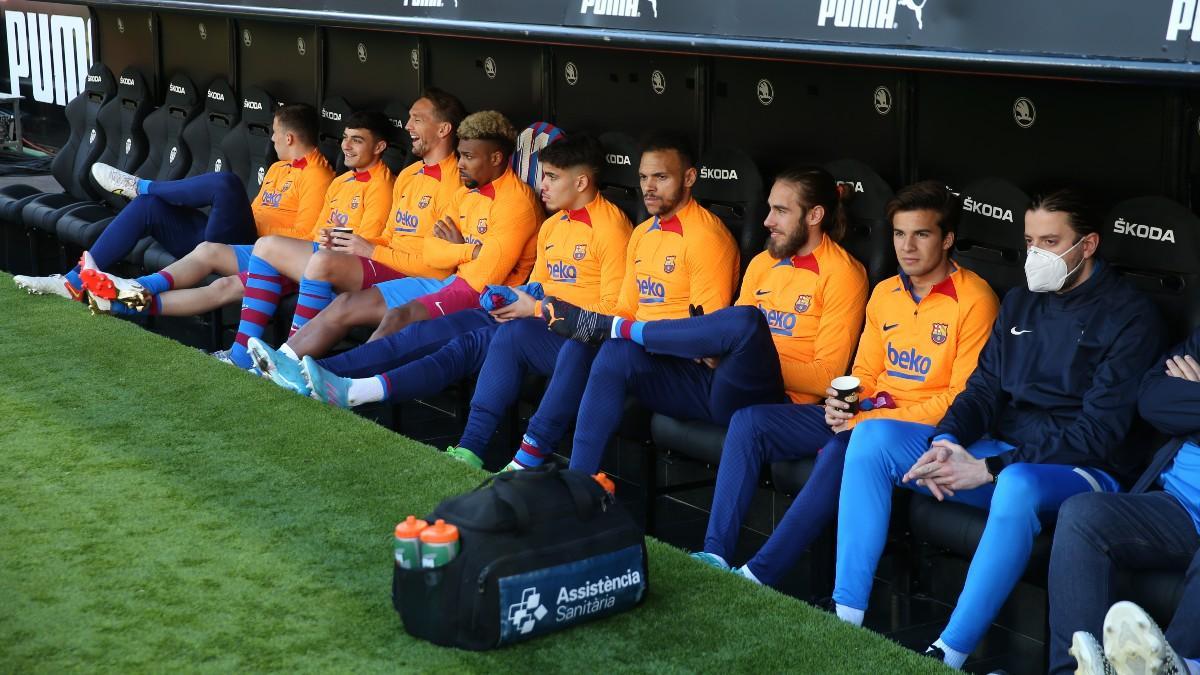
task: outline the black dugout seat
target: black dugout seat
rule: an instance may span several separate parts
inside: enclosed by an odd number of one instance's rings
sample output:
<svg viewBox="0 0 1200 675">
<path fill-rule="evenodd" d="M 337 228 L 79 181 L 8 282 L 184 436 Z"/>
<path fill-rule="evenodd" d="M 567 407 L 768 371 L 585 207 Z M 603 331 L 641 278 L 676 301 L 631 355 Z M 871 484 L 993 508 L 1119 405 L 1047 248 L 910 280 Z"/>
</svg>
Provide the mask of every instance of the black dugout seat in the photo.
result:
<svg viewBox="0 0 1200 675">
<path fill-rule="evenodd" d="M 1167 320 L 1173 343 L 1183 339 L 1200 325 L 1200 219 L 1188 208 L 1164 197 L 1151 196 L 1132 199 L 1116 204 L 1103 222 L 1100 245 L 1100 256 L 1111 264 L 1123 277 L 1153 300 Z"/>
<path fill-rule="evenodd" d="M 954 259 L 986 280 L 1001 299 L 1009 288 L 1026 284 L 1023 266 L 1025 248 L 1024 235 L 1024 213 L 1031 200 L 1021 189 L 1006 180 L 997 178 L 984 178 L 968 185 L 961 192 L 963 211 L 954 248 Z"/>
<path fill-rule="evenodd" d="M 132 172 L 144 160 L 146 148 L 145 136 L 141 128 L 145 118 L 152 108 L 144 78 L 135 69 L 127 69 L 118 80 L 117 95 L 99 110 L 97 121 L 100 131 L 97 135 L 97 143 L 103 142 L 102 151 L 94 161 L 104 162 Z M 27 227 L 53 232 L 53 225 L 62 212 L 72 207 L 95 202 L 97 197 L 103 202 L 106 194 L 96 186 L 90 175 L 91 164 L 82 168 L 82 182 L 88 188 L 77 196 L 74 192 L 46 195 L 34 199 L 22 208 L 22 219 Z"/>
<path fill-rule="evenodd" d="M 419 160 L 411 153 L 411 138 L 404 128 L 407 121 L 408 111 L 411 106 L 402 102 L 393 102 L 384 109 L 384 113 L 392 124 L 393 129 L 387 150 L 383 153 L 382 160 L 394 174 L 398 175 L 401 170 L 411 163 Z"/>
<path fill-rule="evenodd" d="M 346 121 L 353 111 L 347 100 L 342 97 L 327 97 L 321 105 L 318 131 L 318 147 L 337 175 L 347 171 L 341 149 L 341 144 Z"/>
<path fill-rule="evenodd" d="M 86 77 L 84 91 L 67 104 L 65 113 L 70 129 L 69 139 L 55 157 L 51 166 L 52 175 L 64 189 L 61 200 L 94 200 L 99 198 L 87 175 L 92 165 L 104 148 L 104 131 L 98 124 L 99 111 L 114 98 L 116 91 L 116 83 L 110 71 L 100 62 L 90 68 Z M 5 244 L 5 268 L 16 273 L 31 272 L 27 265 L 18 264 L 16 258 L 17 243 L 24 236 L 18 236 L 23 228 L 21 217 L 24 207 L 35 199 L 49 195 L 29 185 L 17 184 L 0 189 L 0 224 Z"/>
<path fill-rule="evenodd" d="M 241 179 L 251 200 L 256 197 L 269 166 L 277 160 L 271 137 L 274 111 L 278 107 L 276 101 L 271 95 L 256 87 L 248 87 L 241 98 L 240 113 L 240 122 L 224 136 L 220 143 L 218 159 L 222 160 L 221 171 L 231 171 Z M 125 260 L 135 264 L 140 264 L 148 271 L 157 271 L 174 261 L 174 257 L 150 238 L 144 238 Z"/>
<path fill-rule="evenodd" d="M 843 159 L 828 163 L 825 168 L 837 181 L 844 192 L 843 201 L 848 228 L 840 244 L 863 264 L 867 270 L 870 288 L 896 273 L 897 264 L 891 228 L 886 215 L 886 205 L 893 195 L 892 189 L 884 179 L 865 163 L 851 159 Z"/>
<path fill-rule="evenodd" d="M 212 81 L 205 92 L 204 109 L 202 114 L 183 130 L 183 140 L 192 158 L 192 163 L 187 175 L 189 177 L 211 172 L 229 171 L 228 161 L 221 150 L 221 144 L 240 120 L 240 105 L 227 81 L 219 78 Z"/>
<path fill-rule="evenodd" d="M 191 155 L 183 141 L 183 132 L 186 126 L 201 113 L 200 95 L 193 82 L 186 75 L 178 74 L 171 80 L 163 105 L 145 118 L 144 131 L 149 144 L 147 157 L 134 173 L 140 178 L 165 181 L 182 178 L 191 167 Z M 57 235 L 61 242 L 84 248 L 90 247 L 114 216 L 112 210 L 103 205 L 91 205 L 72 210 L 59 218 L 55 226 Z"/>
<path fill-rule="evenodd" d="M 605 152 L 605 165 L 598 178 L 600 193 L 611 202 L 623 210 L 635 226 L 648 218 L 641 197 L 638 175 L 639 158 L 637 144 L 633 138 L 626 134 L 618 132 L 607 132 L 599 135 L 598 139 Z"/>
<path fill-rule="evenodd" d="M 747 268 L 752 258 L 764 250 L 767 234 L 763 224 L 767 211 L 764 181 L 753 159 L 740 150 L 728 148 L 715 148 L 705 153 L 699 160 L 698 178 L 693 190 L 695 198 L 724 222 L 731 232 L 738 245 L 741 261 L 741 272 Z"/>
<path fill-rule="evenodd" d="M 278 105 L 275 98 L 258 87 L 246 87 L 241 97 L 241 122 L 221 141 L 220 152 L 229 164 L 228 168 L 243 180 L 248 195 L 252 200 L 258 193 L 267 170 L 277 159 L 271 138 L 274 113 Z"/>
</svg>

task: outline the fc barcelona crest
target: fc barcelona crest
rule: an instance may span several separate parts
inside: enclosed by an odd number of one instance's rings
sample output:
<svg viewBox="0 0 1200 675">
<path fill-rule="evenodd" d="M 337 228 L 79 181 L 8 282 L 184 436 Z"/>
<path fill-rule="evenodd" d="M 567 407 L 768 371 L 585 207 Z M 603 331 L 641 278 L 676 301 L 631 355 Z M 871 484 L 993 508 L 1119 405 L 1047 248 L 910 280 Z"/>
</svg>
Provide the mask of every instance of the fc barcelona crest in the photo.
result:
<svg viewBox="0 0 1200 675">
<path fill-rule="evenodd" d="M 480 218 L 477 223 L 477 230 L 479 234 L 484 234 L 487 230 L 487 223 L 486 218 Z"/>
<path fill-rule="evenodd" d="M 811 307 L 812 295 L 800 295 L 797 299 L 794 308 L 797 313 L 804 313 Z"/>
<path fill-rule="evenodd" d="M 574 260 L 579 261 L 583 260 L 586 255 L 586 244 L 577 244 L 574 249 L 573 256 Z"/>
<path fill-rule="evenodd" d="M 350 205 L 350 209 L 357 209 L 360 204 L 360 197 L 357 195 L 352 198 Z"/>
<path fill-rule="evenodd" d="M 676 267 L 676 256 L 666 256 L 664 262 L 664 272 L 669 273 L 673 272 Z"/>
<path fill-rule="evenodd" d="M 292 186 L 293 185 L 293 181 L 288 179 L 282 187 L 280 192 L 285 192 L 289 190 Z"/>
<path fill-rule="evenodd" d="M 934 343 L 938 345 L 944 344 L 947 340 L 948 336 L 948 324 L 944 323 L 933 323 L 932 326 L 931 338 Z"/>
<path fill-rule="evenodd" d="M 431 202 L 431 195 L 426 195 L 420 198 L 418 205 L 418 208 L 423 209 L 427 208 Z"/>
</svg>

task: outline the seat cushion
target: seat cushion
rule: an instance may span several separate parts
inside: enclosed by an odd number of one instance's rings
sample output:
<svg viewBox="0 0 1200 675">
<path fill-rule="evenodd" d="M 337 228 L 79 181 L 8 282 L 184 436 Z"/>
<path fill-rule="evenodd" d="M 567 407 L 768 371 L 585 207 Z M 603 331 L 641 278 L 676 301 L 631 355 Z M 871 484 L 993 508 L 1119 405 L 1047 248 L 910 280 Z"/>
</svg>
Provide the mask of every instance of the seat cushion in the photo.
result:
<svg viewBox="0 0 1200 675">
<path fill-rule="evenodd" d="M 35 197 L 46 193 L 30 185 L 19 184 L 0 187 L 0 221 L 11 223 L 20 222 L 22 207 Z"/>
<path fill-rule="evenodd" d="M 98 204 L 90 204 L 71 210 L 60 217 L 55 226 L 57 237 L 62 241 L 85 248 L 90 248 L 103 231 L 104 227 L 113 220 L 115 216 L 114 212 L 106 206 Z"/>
<path fill-rule="evenodd" d="M 810 478 L 814 468 L 816 456 L 799 459 L 771 463 L 771 475 L 776 490 L 787 495 L 797 495 Z"/>
<path fill-rule="evenodd" d="M 664 450 L 679 454 L 712 465 L 719 464 L 727 427 L 699 421 L 683 421 L 666 415 L 654 414 L 650 422 L 651 436 L 656 446 Z"/>
<path fill-rule="evenodd" d="M 163 269 L 178 259 L 155 240 L 145 251 L 142 260 L 142 267 L 149 273 L 157 272 Z"/>
<path fill-rule="evenodd" d="M 36 197 L 27 203 L 22 209 L 22 220 L 27 228 L 40 230 L 56 236 L 56 223 L 61 216 L 73 209 L 95 203 L 81 200 L 65 192 L 55 194 L 47 194 Z"/>
</svg>

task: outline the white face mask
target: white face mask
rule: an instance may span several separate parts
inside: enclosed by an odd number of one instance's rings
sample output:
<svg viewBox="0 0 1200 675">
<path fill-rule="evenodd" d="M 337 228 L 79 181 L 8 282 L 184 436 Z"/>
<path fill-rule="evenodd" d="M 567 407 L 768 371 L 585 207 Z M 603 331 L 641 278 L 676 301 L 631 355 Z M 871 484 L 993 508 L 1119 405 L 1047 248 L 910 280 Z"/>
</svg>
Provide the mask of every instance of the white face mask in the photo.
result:
<svg viewBox="0 0 1200 675">
<path fill-rule="evenodd" d="M 1032 245 L 1028 250 L 1024 268 L 1029 290 L 1035 292 L 1056 292 L 1062 289 L 1068 277 L 1081 267 L 1083 260 L 1073 269 L 1068 271 L 1066 264 L 1062 257 L 1081 244 L 1082 239 L 1060 256 Z"/>
</svg>

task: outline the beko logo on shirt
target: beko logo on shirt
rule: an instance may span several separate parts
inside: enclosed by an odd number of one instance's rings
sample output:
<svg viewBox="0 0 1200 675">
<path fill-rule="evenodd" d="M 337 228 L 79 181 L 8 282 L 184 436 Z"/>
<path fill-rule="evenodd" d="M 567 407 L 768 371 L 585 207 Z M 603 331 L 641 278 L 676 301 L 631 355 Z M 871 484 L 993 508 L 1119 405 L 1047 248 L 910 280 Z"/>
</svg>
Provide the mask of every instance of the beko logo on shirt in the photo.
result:
<svg viewBox="0 0 1200 675">
<path fill-rule="evenodd" d="M 179 85 L 172 83 L 169 86 L 170 92 L 175 93 L 186 95 L 187 93 L 186 89 Z"/>
<path fill-rule="evenodd" d="M 640 0 L 582 0 L 580 14 L 586 14 L 590 13 L 596 16 L 608 16 L 637 18 L 642 16 L 639 10 Z M 648 0 L 652 9 L 653 17 L 657 19 L 657 0 Z"/>
<path fill-rule="evenodd" d="M 771 333 L 783 336 L 791 337 L 797 323 L 797 318 L 796 314 L 789 312 L 766 308 L 760 303 L 757 307 L 763 314 L 768 324 Z"/>
<path fill-rule="evenodd" d="M 717 169 L 706 167 L 701 167 L 700 176 L 701 179 L 723 180 L 738 180 L 738 175 L 736 170 L 728 169 Z"/>
<path fill-rule="evenodd" d="M 975 200 L 970 197 L 965 197 L 963 201 L 963 210 L 971 213 L 975 213 L 983 216 L 1009 222 L 1014 222 L 1012 211 L 1002 207 L 980 202 Z"/>
<path fill-rule="evenodd" d="M 915 0 L 821 0 L 818 17 L 818 26 L 824 27 L 831 20 L 834 27 L 844 28 L 895 29 L 898 25 L 895 19 L 897 7 L 903 7 L 912 11 L 917 22 L 918 30 L 923 30 L 923 9 L 928 0 L 922 0 L 919 5 Z"/>
<path fill-rule="evenodd" d="M 1172 6 L 1169 17 L 1166 35 L 1166 41 L 1177 41 L 1181 32 L 1190 32 L 1190 39 L 1194 42 L 1200 42 L 1200 11 L 1196 11 L 1200 4 L 1200 0 L 1173 0 Z"/>
<path fill-rule="evenodd" d="M 1134 223 L 1123 218 L 1118 218 L 1114 223 L 1113 231 L 1117 234 L 1123 234 L 1135 237 L 1157 241 L 1175 243 L 1175 238 L 1173 230 L 1160 227 Z"/>
<path fill-rule="evenodd" d="M 262 110 L 263 108 L 262 103 L 258 101 L 253 101 L 248 99 L 244 99 L 243 104 L 243 108 L 250 110 Z"/>
<path fill-rule="evenodd" d="M 899 378 L 924 382 L 932 366 L 932 359 L 919 353 L 915 347 L 905 351 L 898 350 L 889 342 L 887 346 L 887 355 L 889 364 L 899 370 L 887 370 L 888 374 Z"/>
<path fill-rule="evenodd" d="M 567 264 L 561 261 L 557 261 L 552 263 L 547 262 L 547 267 L 548 273 L 551 279 L 558 282 L 572 284 L 576 283 L 578 274 L 576 267 L 573 265 Z"/>
<path fill-rule="evenodd" d="M 341 113 L 336 112 L 323 109 L 322 108 L 321 113 L 324 118 L 335 121 L 341 121 L 343 117 Z"/>
<path fill-rule="evenodd" d="M 643 304 L 661 303 L 665 301 L 665 285 L 660 281 L 648 275 L 637 275 L 637 281 L 639 292 L 639 302 Z"/>
</svg>

